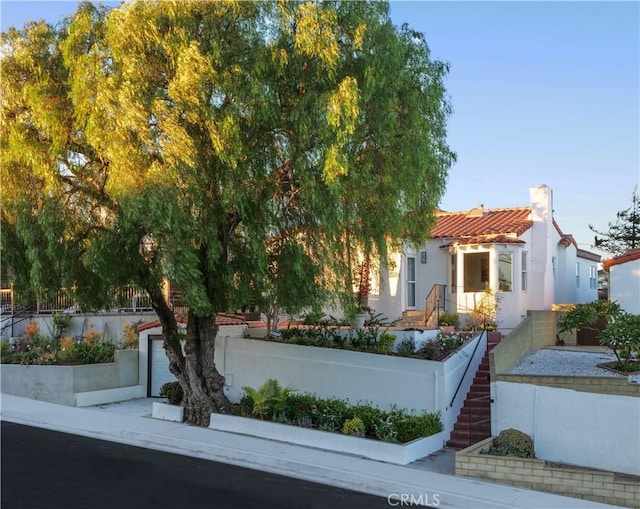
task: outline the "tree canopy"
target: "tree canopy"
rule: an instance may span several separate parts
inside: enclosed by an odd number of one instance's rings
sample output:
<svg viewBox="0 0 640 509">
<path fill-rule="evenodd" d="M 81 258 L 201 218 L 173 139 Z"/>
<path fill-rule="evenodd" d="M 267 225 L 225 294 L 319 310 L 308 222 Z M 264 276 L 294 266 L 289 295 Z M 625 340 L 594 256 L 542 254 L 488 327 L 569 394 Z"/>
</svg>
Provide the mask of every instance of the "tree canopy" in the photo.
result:
<svg viewBox="0 0 640 509">
<path fill-rule="evenodd" d="M 111 10 L 83 2 L 73 16 L 54 27 L 41 21 L 3 33 L 0 85 L 0 162 L 3 186 L 2 227 L 3 280 L 41 292 L 61 286 L 74 288 L 81 305 L 97 307 L 109 300 L 116 288 L 132 282 L 146 290 L 161 321 L 170 368 L 184 388 L 186 421 L 207 424 L 210 411 L 228 411 L 222 377 L 214 367 L 215 314 L 253 301 L 265 305 L 268 298 L 290 313 L 317 306 L 332 296 L 352 297 L 350 281 L 355 253 L 384 257 L 388 246 L 426 239 L 454 157 L 446 142 L 446 121 L 451 112 L 443 81 L 449 65 L 431 58 L 424 36 L 406 26 L 394 27 L 384 2 L 133 1 Z M 176 320 L 163 297 L 162 284 L 168 278 L 179 288 L 189 309 L 185 353 L 181 350 Z"/>
<path fill-rule="evenodd" d="M 631 249 L 640 248 L 640 198 L 637 185 L 633 189 L 631 200 L 631 206 L 624 210 L 617 212 L 615 222 L 608 222 L 609 230 L 605 232 L 597 231 L 594 226 L 590 224 L 589 228 L 596 234 L 594 240 L 594 247 L 601 249 L 614 255 L 620 255 Z"/>
</svg>

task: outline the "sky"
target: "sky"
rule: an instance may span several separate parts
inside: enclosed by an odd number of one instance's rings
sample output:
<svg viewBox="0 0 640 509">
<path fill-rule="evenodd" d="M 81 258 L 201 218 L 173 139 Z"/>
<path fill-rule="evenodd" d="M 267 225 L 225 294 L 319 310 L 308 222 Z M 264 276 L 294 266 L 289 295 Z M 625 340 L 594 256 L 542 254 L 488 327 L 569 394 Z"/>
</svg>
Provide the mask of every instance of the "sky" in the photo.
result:
<svg viewBox="0 0 640 509">
<path fill-rule="evenodd" d="M 413 1 L 391 1 L 390 16 L 396 26 L 405 23 L 425 34 L 433 58 L 451 64 L 445 84 L 453 112 L 448 123 L 448 144 L 457 155 L 457 161 L 450 169 L 446 192 L 439 208 L 451 211 L 466 210 L 483 204 L 486 209 L 530 205 L 529 188 L 546 183 L 553 191 L 555 219 L 564 233 L 573 235 L 580 248 L 611 257 L 592 248 L 594 233 L 588 228 L 590 223 L 600 231 L 607 231 L 617 212 L 630 207 L 633 188 L 640 183 L 640 1 L 613 2 L 451 1 Z M 54 23 L 76 11 L 77 1 L 0 1 L 0 25 L 4 32 L 10 26 L 22 27 L 27 20 L 35 18 Z"/>
</svg>

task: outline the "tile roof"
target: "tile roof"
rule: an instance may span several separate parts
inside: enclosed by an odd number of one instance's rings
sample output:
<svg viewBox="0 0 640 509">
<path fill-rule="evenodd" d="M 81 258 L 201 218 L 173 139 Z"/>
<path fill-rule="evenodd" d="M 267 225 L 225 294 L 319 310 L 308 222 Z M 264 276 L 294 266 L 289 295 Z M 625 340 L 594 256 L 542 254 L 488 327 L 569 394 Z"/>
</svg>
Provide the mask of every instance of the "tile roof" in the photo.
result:
<svg viewBox="0 0 640 509">
<path fill-rule="evenodd" d="M 511 237 L 518 237 L 532 227 L 533 223 L 531 219 L 531 207 L 523 207 L 492 209 L 485 209 L 481 207 L 470 211 L 452 212 L 438 212 L 435 226 L 431 232 L 431 238 L 445 238 L 468 239 L 480 237 L 491 237 L 496 238 L 501 235 L 505 239 Z"/>
<path fill-rule="evenodd" d="M 439 246 L 442 248 L 447 248 L 453 245 L 464 245 L 485 244 L 489 243 L 504 244 L 524 244 L 526 242 L 514 236 L 502 235 L 483 235 L 481 236 L 467 237 Z"/>
<path fill-rule="evenodd" d="M 244 325 L 247 323 L 244 319 L 236 317 L 232 315 L 223 314 L 219 314 L 216 318 L 215 324 L 219 326 L 240 325 Z M 157 327 L 161 326 L 160 320 L 155 320 L 139 324 L 136 331 L 140 332 Z M 182 324 L 187 324 L 187 318 L 183 316 L 176 316 L 177 323 Z"/>
<path fill-rule="evenodd" d="M 640 259 L 640 249 L 633 249 L 628 251 L 621 255 L 608 259 L 603 262 L 603 269 L 608 270 L 611 266 L 621 264 Z"/>
</svg>

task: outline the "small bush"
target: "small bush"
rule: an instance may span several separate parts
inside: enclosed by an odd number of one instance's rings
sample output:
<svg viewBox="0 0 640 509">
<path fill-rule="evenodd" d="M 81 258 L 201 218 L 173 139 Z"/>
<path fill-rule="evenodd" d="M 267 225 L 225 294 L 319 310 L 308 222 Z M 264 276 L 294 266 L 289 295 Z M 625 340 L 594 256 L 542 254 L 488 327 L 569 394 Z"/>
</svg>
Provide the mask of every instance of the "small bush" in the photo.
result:
<svg viewBox="0 0 640 509">
<path fill-rule="evenodd" d="M 526 434 L 516 429 L 508 429 L 502 431 L 494 440 L 492 445 L 487 454 L 502 456 L 509 456 L 525 458 L 534 458 L 534 447 L 532 439 Z"/>
<path fill-rule="evenodd" d="M 293 389 L 282 387 L 278 381 L 270 378 L 266 380 L 262 386 L 258 389 L 246 386 L 242 388 L 245 393 L 253 402 L 253 413 L 257 415 L 262 419 L 272 419 L 281 414 L 285 409 L 287 397 L 293 392 Z"/>
<path fill-rule="evenodd" d="M 178 381 L 174 381 L 163 384 L 159 392 L 159 395 L 166 398 L 169 404 L 176 405 L 180 405 L 184 397 L 184 393 L 182 387 Z"/>
<path fill-rule="evenodd" d="M 406 338 L 401 341 L 398 346 L 397 351 L 398 355 L 404 357 L 408 357 L 412 355 L 415 351 L 415 341 L 413 337 L 409 337 L 411 338 Z"/>
<path fill-rule="evenodd" d="M 27 338 L 31 338 L 38 334 L 39 332 L 39 326 L 37 321 L 32 320 L 28 322 L 25 326 L 24 330 L 24 334 Z"/>
<path fill-rule="evenodd" d="M 416 439 L 429 436 L 441 432 L 443 429 L 439 414 L 409 415 L 405 414 L 399 416 L 395 419 L 392 418 L 395 424 L 397 431 L 397 438 L 399 442 L 406 443 Z"/>
<path fill-rule="evenodd" d="M 455 313 L 442 313 L 439 317 L 439 325 L 444 326 L 452 326 L 458 328 L 460 323 L 459 314 L 454 312 Z"/>
<path fill-rule="evenodd" d="M 139 335 L 134 324 L 125 324 L 123 330 L 123 346 L 127 349 L 135 349 L 139 348 Z"/>
<path fill-rule="evenodd" d="M 392 350 L 395 343 L 395 336 L 384 331 L 379 337 L 376 349 L 376 353 L 381 354 L 389 354 Z"/>
<path fill-rule="evenodd" d="M 345 422 L 341 431 L 342 434 L 347 435 L 362 437 L 365 435 L 365 426 L 362 420 L 358 417 L 353 417 L 355 418 L 350 419 Z"/>
</svg>

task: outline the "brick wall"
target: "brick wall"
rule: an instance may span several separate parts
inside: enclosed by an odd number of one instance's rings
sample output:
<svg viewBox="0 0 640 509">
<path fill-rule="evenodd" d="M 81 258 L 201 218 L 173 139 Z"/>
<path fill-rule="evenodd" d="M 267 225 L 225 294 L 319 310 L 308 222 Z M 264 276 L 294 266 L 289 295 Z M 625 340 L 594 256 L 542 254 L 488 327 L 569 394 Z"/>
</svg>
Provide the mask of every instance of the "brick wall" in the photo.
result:
<svg viewBox="0 0 640 509">
<path fill-rule="evenodd" d="M 455 474 L 459 475 L 495 481 L 505 484 L 558 494 L 571 497 L 632 508 L 640 508 L 640 477 L 624 475 L 572 466 L 552 464 L 538 459 L 493 456 L 479 453 L 488 450 L 494 438 L 492 437 L 456 453 L 455 464 Z"/>
<path fill-rule="evenodd" d="M 491 381 L 498 381 L 529 384 L 541 386 L 560 388 L 592 393 L 640 397 L 640 384 L 629 383 L 627 377 L 597 377 L 573 376 L 520 375 L 511 374 L 498 374 Z"/>
</svg>

